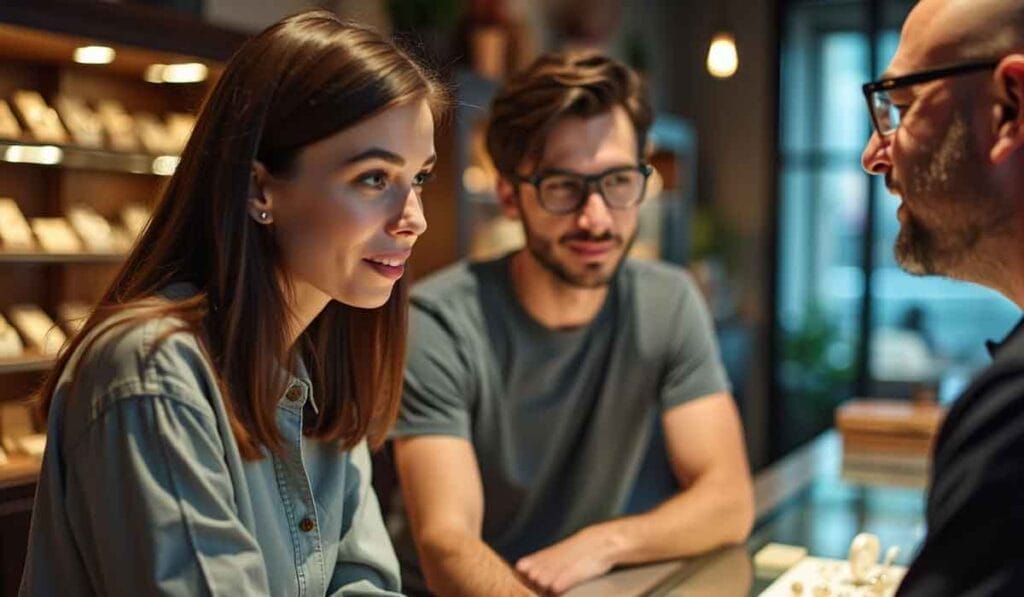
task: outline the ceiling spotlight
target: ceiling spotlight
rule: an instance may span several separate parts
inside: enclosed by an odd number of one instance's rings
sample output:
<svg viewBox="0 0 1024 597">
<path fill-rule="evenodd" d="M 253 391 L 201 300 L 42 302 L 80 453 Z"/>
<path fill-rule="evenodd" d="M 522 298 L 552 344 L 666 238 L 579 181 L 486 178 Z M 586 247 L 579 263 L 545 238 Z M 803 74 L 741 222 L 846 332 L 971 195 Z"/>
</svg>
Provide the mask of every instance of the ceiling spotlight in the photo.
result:
<svg viewBox="0 0 1024 597">
<path fill-rule="evenodd" d="M 710 74 L 717 78 L 728 78 L 734 75 L 738 69 L 738 53 L 734 37 L 728 33 L 718 33 L 713 38 L 709 47 L 707 58 L 707 68 Z"/>
</svg>

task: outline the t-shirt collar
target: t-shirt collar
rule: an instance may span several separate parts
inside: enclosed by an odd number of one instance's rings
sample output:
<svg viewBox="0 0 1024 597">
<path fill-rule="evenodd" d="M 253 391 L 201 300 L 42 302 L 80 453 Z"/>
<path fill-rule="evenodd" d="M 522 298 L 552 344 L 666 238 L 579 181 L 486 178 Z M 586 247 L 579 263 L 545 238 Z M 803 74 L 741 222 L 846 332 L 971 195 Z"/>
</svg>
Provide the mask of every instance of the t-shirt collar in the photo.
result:
<svg viewBox="0 0 1024 597">
<path fill-rule="evenodd" d="M 1002 349 L 1005 346 L 1018 336 L 1024 336 L 1024 318 L 1022 318 L 1008 335 L 1003 340 L 998 342 L 990 340 L 986 342 L 986 347 L 993 358 L 995 358 Z"/>
</svg>

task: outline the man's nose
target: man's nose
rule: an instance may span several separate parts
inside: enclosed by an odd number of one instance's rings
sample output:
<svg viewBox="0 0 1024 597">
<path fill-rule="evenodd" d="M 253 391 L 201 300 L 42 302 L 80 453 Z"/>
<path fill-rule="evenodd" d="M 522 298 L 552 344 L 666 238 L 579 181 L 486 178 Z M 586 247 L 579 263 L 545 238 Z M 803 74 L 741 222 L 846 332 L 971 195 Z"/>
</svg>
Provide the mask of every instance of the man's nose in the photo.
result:
<svg viewBox="0 0 1024 597">
<path fill-rule="evenodd" d="M 588 194 L 582 207 L 578 215 L 578 224 L 580 228 L 591 231 L 592 233 L 599 234 L 603 233 L 611 228 L 612 220 L 610 210 L 604 198 L 597 189 L 590 190 L 588 187 L 587 192 Z"/>
<path fill-rule="evenodd" d="M 890 138 L 879 135 L 877 131 L 872 133 L 864 150 L 861 159 L 863 169 L 870 174 L 877 175 L 883 175 L 890 171 L 891 167 L 889 152 Z"/>
</svg>

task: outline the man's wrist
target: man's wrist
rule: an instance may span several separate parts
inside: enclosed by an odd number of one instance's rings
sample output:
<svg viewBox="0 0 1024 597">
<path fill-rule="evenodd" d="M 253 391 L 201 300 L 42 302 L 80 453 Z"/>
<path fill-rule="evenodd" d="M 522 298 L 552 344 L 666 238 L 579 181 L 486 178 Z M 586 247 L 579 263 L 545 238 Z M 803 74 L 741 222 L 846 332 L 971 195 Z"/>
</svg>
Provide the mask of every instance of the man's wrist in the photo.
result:
<svg viewBox="0 0 1024 597">
<path fill-rule="evenodd" d="M 610 566 L 614 566 L 624 562 L 634 548 L 632 541 L 632 535 L 629 531 L 629 524 L 626 519 L 617 519 L 595 525 L 581 531 L 591 534 L 591 538 L 602 560 Z"/>
</svg>

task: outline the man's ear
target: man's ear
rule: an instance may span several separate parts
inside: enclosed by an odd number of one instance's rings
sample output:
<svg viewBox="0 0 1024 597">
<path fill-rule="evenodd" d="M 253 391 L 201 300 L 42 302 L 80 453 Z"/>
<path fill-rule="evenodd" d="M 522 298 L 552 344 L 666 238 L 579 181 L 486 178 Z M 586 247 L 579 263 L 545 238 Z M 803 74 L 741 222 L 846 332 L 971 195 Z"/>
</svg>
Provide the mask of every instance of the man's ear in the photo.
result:
<svg viewBox="0 0 1024 597">
<path fill-rule="evenodd" d="M 520 219 L 520 214 L 518 200 L 515 184 L 511 181 L 503 176 L 499 176 L 496 189 L 497 194 L 497 198 L 502 208 L 503 213 L 510 219 Z"/>
<path fill-rule="evenodd" d="M 254 160 L 249 183 L 248 196 L 248 210 L 251 217 L 260 224 L 269 224 L 273 222 L 273 203 L 271 194 L 267 188 L 270 177 L 269 173 L 263 164 Z"/>
<path fill-rule="evenodd" d="M 990 161 L 995 164 L 1001 163 L 1024 146 L 1024 84 L 1024 54 L 1012 54 L 1001 60 L 994 74 L 998 104 L 993 107 L 993 124 L 996 138 L 990 153 Z"/>
</svg>

